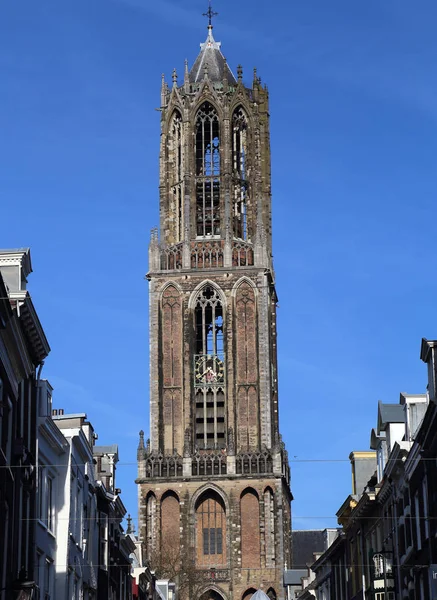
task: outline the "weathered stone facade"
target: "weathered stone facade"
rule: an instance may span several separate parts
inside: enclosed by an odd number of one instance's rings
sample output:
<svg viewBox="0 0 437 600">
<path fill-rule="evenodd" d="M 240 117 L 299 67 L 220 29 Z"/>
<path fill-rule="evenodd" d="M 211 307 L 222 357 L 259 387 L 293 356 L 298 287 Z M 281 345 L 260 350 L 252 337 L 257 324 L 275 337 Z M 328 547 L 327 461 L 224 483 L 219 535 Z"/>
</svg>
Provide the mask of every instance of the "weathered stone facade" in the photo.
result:
<svg viewBox="0 0 437 600">
<path fill-rule="evenodd" d="M 172 90 L 163 81 L 161 95 L 160 209 L 160 235 L 153 230 L 149 253 L 150 329 L 150 439 L 146 444 L 142 433 L 138 453 L 140 535 L 150 558 L 175 543 L 181 550 L 181 561 L 194 567 L 205 579 L 202 600 L 211 598 L 248 599 L 260 586 L 272 598 L 283 598 L 282 578 L 285 561 L 290 565 L 291 525 L 288 457 L 279 434 L 277 384 L 276 327 L 276 298 L 271 250 L 271 210 L 268 93 L 255 73 L 251 89 L 244 86 L 241 67 L 235 79 L 209 29 L 208 37 L 191 71 L 186 67 L 182 86 L 174 72 Z"/>
</svg>

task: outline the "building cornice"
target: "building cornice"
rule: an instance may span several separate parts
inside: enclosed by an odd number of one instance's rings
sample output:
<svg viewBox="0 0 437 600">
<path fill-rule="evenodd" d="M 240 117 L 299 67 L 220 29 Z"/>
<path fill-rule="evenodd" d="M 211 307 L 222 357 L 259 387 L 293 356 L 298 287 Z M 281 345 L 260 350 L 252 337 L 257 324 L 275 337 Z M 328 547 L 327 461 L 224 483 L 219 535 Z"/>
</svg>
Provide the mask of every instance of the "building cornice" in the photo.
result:
<svg viewBox="0 0 437 600">
<path fill-rule="evenodd" d="M 51 447 L 57 454 L 61 454 L 65 452 L 69 445 L 68 442 L 62 433 L 50 417 L 40 417 L 39 431 Z"/>
<path fill-rule="evenodd" d="M 31 299 L 28 295 L 20 306 L 20 320 L 23 326 L 27 338 L 30 345 L 30 352 L 35 363 L 36 364 L 40 364 L 48 355 L 50 351 L 50 347 L 39 319 Z"/>
<path fill-rule="evenodd" d="M 395 477 L 399 470 L 401 470 L 404 468 L 404 464 L 413 444 L 412 442 L 401 441 L 394 444 L 386 465 L 384 471 L 384 482 L 391 478 Z"/>
<path fill-rule="evenodd" d="M 12 355 L 12 360 L 15 368 L 20 377 L 25 378 L 29 378 L 34 370 L 34 365 L 31 360 L 31 358 L 22 327 L 20 325 L 19 317 L 15 314 L 13 318 L 10 321 L 10 327 L 9 331 L 10 335 L 13 339 L 13 347 L 14 351 Z"/>
<path fill-rule="evenodd" d="M 359 498 L 355 495 L 349 495 L 343 503 L 340 508 L 336 513 L 337 519 L 339 524 L 342 525 L 349 520 L 350 515 L 352 511 L 358 503 Z"/>
<path fill-rule="evenodd" d="M 421 446 L 415 441 L 409 453 L 405 462 L 405 472 L 407 480 L 411 479 L 422 458 L 420 454 Z"/>
</svg>

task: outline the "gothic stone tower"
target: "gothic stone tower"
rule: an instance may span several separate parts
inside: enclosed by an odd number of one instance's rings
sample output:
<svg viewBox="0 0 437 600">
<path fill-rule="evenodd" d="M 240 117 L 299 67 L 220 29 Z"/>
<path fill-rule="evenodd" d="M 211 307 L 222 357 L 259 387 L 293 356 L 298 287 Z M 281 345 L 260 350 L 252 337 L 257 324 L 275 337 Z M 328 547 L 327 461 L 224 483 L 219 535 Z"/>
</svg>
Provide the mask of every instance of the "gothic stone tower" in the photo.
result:
<svg viewBox="0 0 437 600">
<path fill-rule="evenodd" d="M 163 80 L 161 94 L 160 195 L 160 230 L 152 232 L 149 255 L 150 323 L 150 442 L 141 431 L 138 452 L 138 471 L 140 535 L 149 559 L 165 570 L 166 562 L 182 564 L 180 582 L 182 600 L 247 599 L 260 587 L 272 598 L 284 598 L 282 581 L 284 564 L 290 565 L 291 499 L 288 458 L 279 433 L 277 385 L 276 303 L 271 248 L 271 209 L 268 93 L 255 72 L 252 87 L 246 87 L 240 66 L 235 78 L 214 39 L 210 23 L 207 38 L 191 70 L 185 65 L 184 82 L 180 85 L 175 71 L 171 88 Z"/>
</svg>

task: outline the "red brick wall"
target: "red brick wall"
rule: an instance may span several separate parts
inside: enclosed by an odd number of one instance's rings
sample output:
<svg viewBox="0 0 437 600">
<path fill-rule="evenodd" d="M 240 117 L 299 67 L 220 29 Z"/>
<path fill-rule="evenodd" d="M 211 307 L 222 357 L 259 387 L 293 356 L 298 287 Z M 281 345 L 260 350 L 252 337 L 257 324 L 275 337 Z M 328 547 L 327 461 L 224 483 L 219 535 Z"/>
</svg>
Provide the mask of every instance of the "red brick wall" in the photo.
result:
<svg viewBox="0 0 437 600">
<path fill-rule="evenodd" d="M 258 391 L 257 387 L 258 379 L 256 319 L 256 304 L 254 290 L 246 281 L 239 286 L 236 296 L 235 322 L 236 326 L 236 372 L 237 394 L 237 447 L 242 450 L 257 449 L 259 441 L 258 406 Z"/>
<path fill-rule="evenodd" d="M 182 300 L 180 292 L 173 286 L 169 286 L 164 290 L 162 298 L 162 366 L 163 396 L 163 416 L 164 450 L 171 454 L 176 449 L 181 455 L 183 450 L 182 396 L 182 362 L 183 358 L 182 345 Z"/>
<path fill-rule="evenodd" d="M 261 551 L 260 546 L 260 529 L 259 506 L 259 500 L 255 491 L 251 490 L 247 490 L 242 493 L 240 504 L 241 514 L 241 546 L 242 568 L 259 568 Z"/>
<path fill-rule="evenodd" d="M 163 497 L 161 501 L 161 546 L 162 552 L 179 552 L 180 534 L 180 506 L 179 501 L 175 494 L 171 492 L 167 492 Z"/>
</svg>

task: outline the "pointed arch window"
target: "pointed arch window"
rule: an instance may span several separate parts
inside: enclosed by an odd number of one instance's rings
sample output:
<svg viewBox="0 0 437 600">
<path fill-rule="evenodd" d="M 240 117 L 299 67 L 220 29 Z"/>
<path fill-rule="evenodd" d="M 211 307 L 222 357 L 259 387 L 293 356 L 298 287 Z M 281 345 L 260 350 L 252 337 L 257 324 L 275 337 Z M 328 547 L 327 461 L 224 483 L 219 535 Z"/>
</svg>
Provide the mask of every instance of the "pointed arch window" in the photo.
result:
<svg viewBox="0 0 437 600">
<path fill-rule="evenodd" d="M 184 194 L 183 167 L 184 158 L 183 145 L 183 124 L 181 114 L 176 110 L 173 115 L 170 128 L 169 145 L 169 157 L 170 171 L 169 176 L 171 188 L 171 195 L 173 202 L 173 211 L 175 223 L 175 242 L 179 242 L 183 240 L 184 217 L 184 208 L 183 204 Z"/>
<path fill-rule="evenodd" d="M 195 512 L 196 516 L 196 526 L 197 566 L 201 567 L 214 566 L 223 566 L 227 562 L 226 551 L 226 515 L 224 502 L 217 492 L 209 490 L 202 495 L 197 504 Z"/>
<path fill-rule="evenodd" d="M 241 106 L 234 111 L 232 121 L 232 157 L 233 179 L 233 217 L 234 237 L 246 240 L 248 239 L 247 206 L 248 183 L 247 178 L 247 134 L 248 122 L 246 114 Z"/>
<path fill-rule="evenodd" d="M 204 102 L 197 113 L 195 124 L 195 149 L 196 171 L 196 228 L 198 236 L 220 235 L 220 129 L 217 111 L 209 102 Z"/>
<path fill-rule="evenodd" d="M 212 285 L 206 285 L 198 295 L 195 308 L 196 346 L 196 354 L 223 355 L 223 309 L 219 293 Z"/>
<path fill-rule="evenodd" d="M 198 295 L 194 309 L 195 329 L 194 382 L 196 390 L 195 395 L 195 431 L 196 447 L 200 449 L 217 449 L 225 447 L 225 403 L 224 382 L 225 378 L 224 365 L 224 332 L 223 309 L 219 293 L 212 285 L 206 285 Z"/>
</svg>

